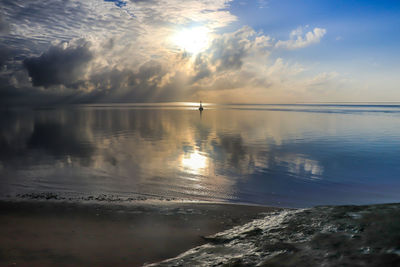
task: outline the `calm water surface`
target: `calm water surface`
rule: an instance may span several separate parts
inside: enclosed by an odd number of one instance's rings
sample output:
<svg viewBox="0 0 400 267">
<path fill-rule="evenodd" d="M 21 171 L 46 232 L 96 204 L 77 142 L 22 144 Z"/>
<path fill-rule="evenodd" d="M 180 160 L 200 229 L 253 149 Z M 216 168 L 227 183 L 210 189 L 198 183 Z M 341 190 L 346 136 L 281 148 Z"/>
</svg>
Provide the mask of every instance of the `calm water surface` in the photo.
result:
<svg viewBox="0 0 400 267">
<path fill-rule="evenodd" d="M 400 105 L 248 105 L 222 106 L 208 105 L 201 115 L 194 104 L 186 103 L 172 104 L 86 105 L 36 109 L 2 109 L 0 117 L 0 197 L 15 196 L 19 194 L 49 192 L 69 196 L 96 196 L 101 194 L 125 197 L 136 196 L 253 203 L 289 207 L 304 207 L 325 204 L 357 204 L 400 202 Z"/>
</svg>

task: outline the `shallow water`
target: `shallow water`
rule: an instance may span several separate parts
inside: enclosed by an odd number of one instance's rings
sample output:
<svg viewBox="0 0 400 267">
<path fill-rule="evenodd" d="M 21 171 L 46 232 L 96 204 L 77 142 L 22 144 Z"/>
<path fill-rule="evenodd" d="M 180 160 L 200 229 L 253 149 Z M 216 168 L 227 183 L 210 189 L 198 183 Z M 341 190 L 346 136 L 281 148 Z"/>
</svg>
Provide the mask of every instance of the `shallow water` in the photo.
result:
<svg viewBox="0 0 400 267">
<path fill-rule="evenodd" d="M 53 108 L 21 109 L 2 109 L 0 117 L 0 197 L 59 197 L 112 199 L 145 198 L 180 199 L 239 202 L 288 207 L 307 207 L 316 205 L 361 204 L 398 202 L 400 198 L 400 105 L 219 105 L 205 105 L 205 110 L 200 114 L 195 103 L 170 103 L 160 104 L 81 105 Z"/>
</svg>

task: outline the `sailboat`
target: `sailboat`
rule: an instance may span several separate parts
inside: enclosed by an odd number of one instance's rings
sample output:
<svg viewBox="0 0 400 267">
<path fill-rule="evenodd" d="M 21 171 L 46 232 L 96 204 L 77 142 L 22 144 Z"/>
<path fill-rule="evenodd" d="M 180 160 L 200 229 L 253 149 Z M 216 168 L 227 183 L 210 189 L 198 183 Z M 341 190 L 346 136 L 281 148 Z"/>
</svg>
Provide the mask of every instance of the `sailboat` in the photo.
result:
<svg viewBox="0 0 400 267">
<path fill-rule="evenodd" d="M 202 102 L 200 100 L 200 104 L 199 111 L 203 111 L 204 107 L 203 109 Z"/>
</svg>

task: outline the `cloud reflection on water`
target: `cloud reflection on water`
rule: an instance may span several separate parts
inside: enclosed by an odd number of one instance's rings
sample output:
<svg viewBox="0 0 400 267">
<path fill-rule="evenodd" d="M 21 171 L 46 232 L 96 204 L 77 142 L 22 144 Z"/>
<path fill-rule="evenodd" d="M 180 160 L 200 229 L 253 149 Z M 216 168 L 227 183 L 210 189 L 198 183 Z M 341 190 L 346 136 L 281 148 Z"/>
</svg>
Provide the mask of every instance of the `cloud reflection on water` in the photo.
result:
<svg viewBox="0 0 400 267">
<path fill-rule="evenodd" d="M 350 194 L 347 184 L 363 182 L 371 185 L 377 180 L 361 169 L 355 169 L 346 165 L 351 159 L 342 160 L 340 154 L 347 150 L 347 156 L 354 154 L 361 163 L 371 161 L 372 154 L 357 154 L 356 150 L 370 150 L 367 143 L 358 142 L 357 138 L 345 136 L 350 133 L 356 136 L 358 131 L 368 132 L 370 126 L 363 123 L 363 117 L 354 118 L 348 115 L 242 110 L 207 110 L 200 118 L 197 111 L 189 109 L 152 109 L 92 107 L 81 106 L 74 108 L 29 111 L 19 110 L 5 112 L 0 117 L 0 174 L 3 193 L 26 191 L 65 191 L 86 194 L 105 193 L 127 195 L 134 193 L 156 195 L 166 197 L 182 197 L 252 202 L 266 204 L 283 201 L 294 207 L 293 201 L 303 201 L 302 206 L 315 202 L 324 203 L 323 199 L 308 199 L 313 194 L 327 193 L 325 202 L 344 201 L 343 195 L 338 201 L 334 191 L 329 193 L 334 183 L 347 198 Z M 374 163 L 376 175 L 385 159 L 376 159 Z M 391 121 L 385 117 L 379 120 L 385 130 Z M 396 171 L 394 166 L 387 171 L 388 183 L 392 182 L 390 172 Z M 346 142 L 340 143 L 341 138 L 352 142 L 349 146 Z M 388 149 L 386 153 L 397 153 Z"/>
</svg>

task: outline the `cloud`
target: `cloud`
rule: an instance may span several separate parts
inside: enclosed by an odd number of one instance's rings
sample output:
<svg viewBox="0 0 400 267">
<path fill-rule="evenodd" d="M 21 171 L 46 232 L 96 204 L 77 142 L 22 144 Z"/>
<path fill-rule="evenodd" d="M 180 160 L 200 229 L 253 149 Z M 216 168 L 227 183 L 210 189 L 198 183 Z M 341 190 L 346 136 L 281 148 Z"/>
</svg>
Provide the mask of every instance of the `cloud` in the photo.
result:
<svg viewBox="0 0 400 267">
<path fill-rule="evenodd" d="M 5 66 L 7 61 L 10 57 L 11 55 L 11 51 L 6 46 L 0 45 L 0 70 L 2 70 Z"/>
<path fill-rule="evenodd" d="M 120 70 L 116 68 L 110 70 L 106 69 L 102 72 L 98 73 L 94 73 L 89 77 L 84 86 L 92 89 L 86 96 L 86 100 L 90 102 L 94 100 L 98 101 L 127 102 L 131 101 L 134 102 L 147 102 L 154 98 L 157 93 L 160 89 L 161 80 L 166 73 L 161 64 L 156 61 L 150 61 L 141 65 L 137 71 L 126 69 Z"/>
<path fill-rule="evenodd" d="M 48 87 L 54 85 L 71 85 L 79 80 L 83 76 L 82 73 L 90 60 L 94 57 L 89 50 L 90 43 L 84 41 L 79 44 L 62 43 L 58 45 L 49 47 L 49 50 L 38 57 L 33 57 L 25 59 L 23 63 L 28 72 L 34 86 L 41 86 Z"/>
<path fill-rule="evenodd" d="M 270 37 L 256 32 L 251 27 L 244 27 L 234 32 L 224 34 L 215 37 L 209 48 L 203 53 L 198 55 L 194 63 L 195 81 L 205 78 L 223 76 L 231 72 L 236 73 L 241 72 L 243 65 L 253 57 L 261 58 L 269 54 L 268 50 L 272 45 Z"/>
<path fill-rule="evenodd" d="M 268 54 L 267 50 L 272 46 L 270 38 L 246 26 L 234 32 L 215 36 L 209 48 L 192 59 L 190 55 L 184 53 L 152 59 L 142 63 L 137 59 L 133 58 L 130 62 L 125 62 L 126 58 L 120 55 L 119 49 L 125 48 L 125 53 L 131 49 L 121 45 L 120 40 L 111 39 L 103 43 L 79 39 L 70 42 L 53 45 L 40 56 L 27 58 L 23 63 L 26 68 L 34 86 L 52 87 L 54 91 L 58 85 L 67 88 L 73 88 L 81 92 L 79 96 L 83 102 L 102 101 L 122 102 L 131 101 L 151 101 L 155 99 L 164 100 L 189 99 L 199 90 L 206 90 L 210 88 L 230 89 L 242 86 L 246 83 L 253 84 L 251 76 L 256 74 L 250 74 L 248 68 L 241 73 L 245 61 L 252 57 L 259 58 Z M 232 75 L 237 77 L 232 79 Z"/>
<path fill-rule="evenodd" d="M 142 1 L 138 0 L 80 1 L 48 0 L 31 0 L 28 5 L 24 0 L 3 0 L 2 5 L 3 19 L 11 25 L 10 34 L 0 35 L 1 46 L 0 55 L 0 101 L 7 103 L 60 103 L 188 101 L 201 97 L 205 101 L 265 101 L 292 91 L 310 85 L 310 77 L 299 77 L 306 68 L 279 57 L 278 46 L 292 49 L 306 46 L 319 41 L 327 30 L 318 28 L 304 34 L 302 27 L 292 33 L 289 41 L 276 41 L 269 35 L 246 26 L 230 32 L 223 28 L 237 19 L 228 9 L 230 1 L 222 0 L 183 1 L 173 0 L 166 1 L 160 0 Z M 170 37 L 180 31 L 198 25 L 208 28 L 210 35 L 209 47 L 197 55 L 188 54 L 170 41 Z"/>
<path fill-rule="evenodd" d="M 232 34 L 227 34 L 223 35 L 219 38 L 215 39 L 210 49 L 211 57 L 211 62 L 215 64 L 218 71 L 229 69 L 237 69 L 241 67 L 243 63 L 243 59 L 246 55 L 251 45 L 251 41 L 247 38 L 254 35 L 254 31 L 247 27 L 245 27 Z"/>
<path fill-rule="evenodd" d="M 2 15 L 0 13 L 0 34 L 8 34 L 10 29 L 9 25 L 8 24 L 4 19 Z"/>
<path fill-rule="evenodd" d="M 319 43 L 322 38 L 326 33 L 326 29 L 322 28 L 315 28 L 311 31 L 307 32 L 303 37 L 303 28 L 299 28 L 291 32 L 290 36 L 290 40 L 284 41 L 278 41 L 275 46 L 278 48 L 284 48 L 292 50 L 306 47 L 316 43 Z"/>
<path fill-rule="evenodd" d="M 159 0 L 147 1 L 143 1 L 131 0 L 132 8 L 135 14 L 140 21 L 150 24 L 161 24 L 166 23 L 181 24 L 200 23 L 210 28 L 214 28 L 226 26 L 230 23 L 236 20 L 236 17 L 227 10 L 231 1 L 232 0 L 216 0 L 212 1 L 208 0 L 204 0 L 200 1 L 196 0 L 189 0 L 185 1 L 175 0 L 163 1 Z"/>
</svg>

